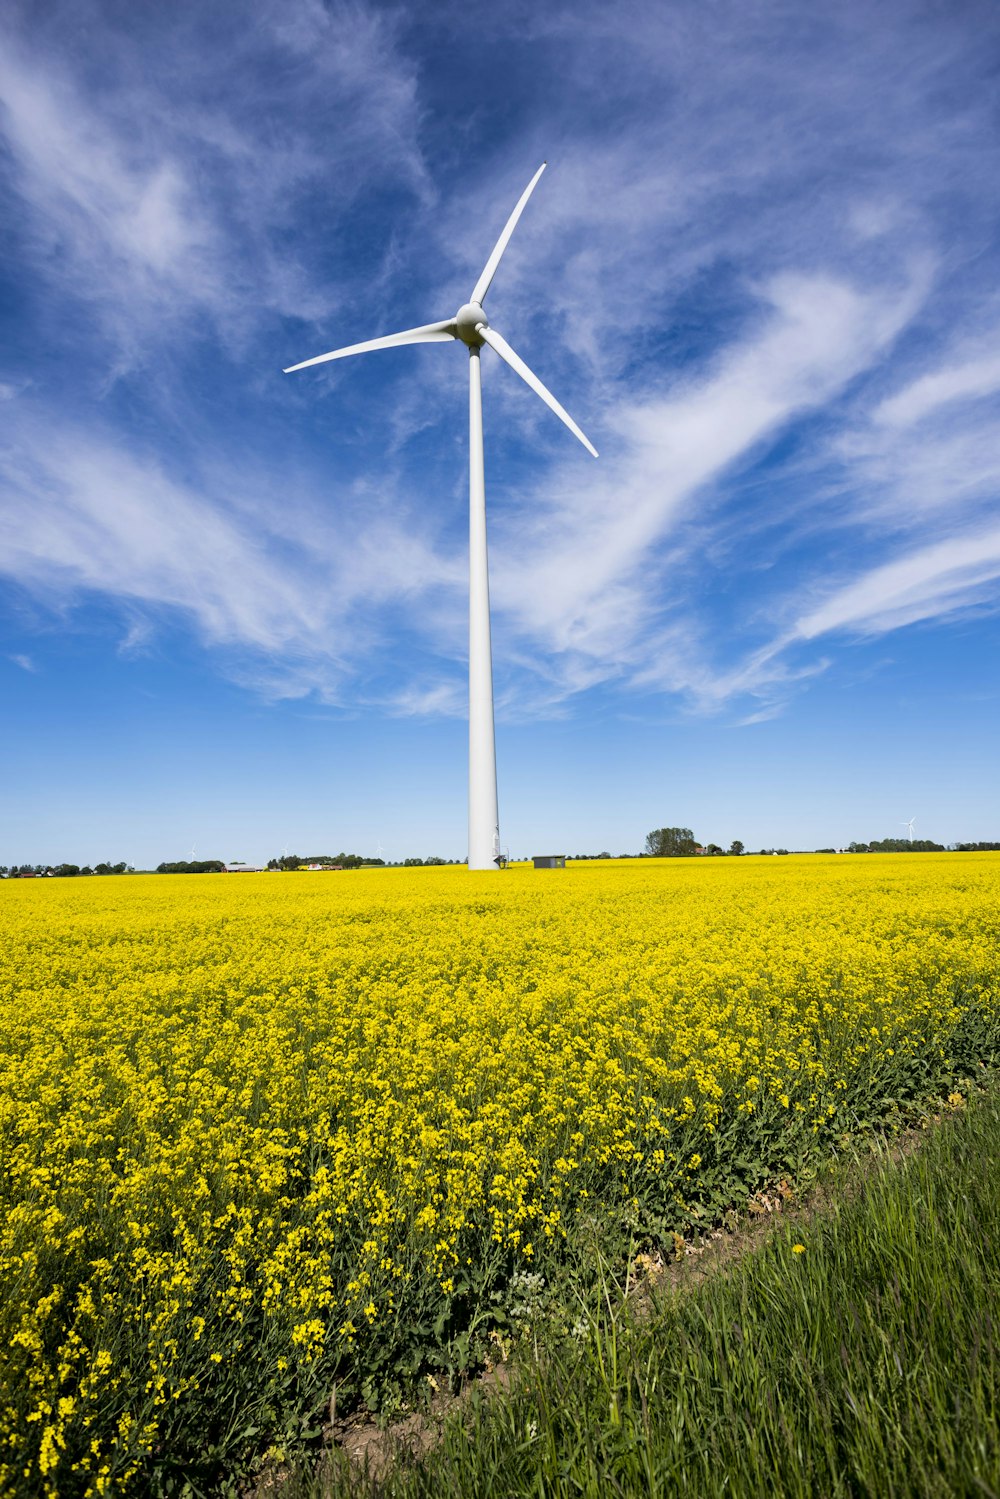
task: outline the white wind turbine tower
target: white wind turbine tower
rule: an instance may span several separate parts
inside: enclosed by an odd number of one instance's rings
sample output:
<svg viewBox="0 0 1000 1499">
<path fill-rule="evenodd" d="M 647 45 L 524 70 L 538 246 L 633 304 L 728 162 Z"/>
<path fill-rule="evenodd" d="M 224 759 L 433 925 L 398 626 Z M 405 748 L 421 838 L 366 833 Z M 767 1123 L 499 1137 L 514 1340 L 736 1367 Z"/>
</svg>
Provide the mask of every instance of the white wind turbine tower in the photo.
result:
<svg viewBox="0 0 1000 1499">
<path fill-rule="evenodd" d="M 908 829 L 909 842 L 913 840 L 913 831 L 915 823 L 915 818 L 912 818 L 904 822 L 900 825 L 906 826 Z"/>
<path fill-rule="evenodd" d="M 498 869 L 501 857 L 498 820 L 485 495 L 480 349 L 486 342 L 558 416 L 595 458 L 598 452 L 556 399 L 489 323 L 482 304 L 520 216 L 546 165 L 544 161 L 521 195 L 472 292 L 470 300 L 449 319 L 334 350 L 286 369 L 287 373 L 343 357 L 406 344 L 458 340 L 468 347 L 470 358 L 470 584 L 469 615 L 469 832 L 468 869 Z"/>
</svg>

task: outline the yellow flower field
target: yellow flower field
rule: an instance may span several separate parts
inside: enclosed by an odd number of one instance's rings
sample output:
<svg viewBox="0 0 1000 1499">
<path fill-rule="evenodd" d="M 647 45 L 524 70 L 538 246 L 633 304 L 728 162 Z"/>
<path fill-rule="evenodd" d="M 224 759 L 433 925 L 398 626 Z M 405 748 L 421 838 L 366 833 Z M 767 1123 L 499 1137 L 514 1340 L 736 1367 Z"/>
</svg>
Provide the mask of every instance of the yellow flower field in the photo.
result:
<svg viewBox="0 0 1000 1499">
<path fill-rule="evenodd" d="M 340 1381 L 363 1393 L 407 1360 L 414 1375 L 427 1351 L 486 1326 L 517 1268 L 543 1272 L 572 1235 L 612 1214 L 653 1232 L 702 1220 L 807 1147 L 992 1060 L 1000 1033 L 1000 855 L 952 854 L 625 861 L 477 876 L 462 869 L 367 870 L 347 873 L 8 881 L 0 885 L 0 1148 L 3 1160 L 0 1306 L 0 1491 L 60 1495 L 165 1489 L 195 1450 L 225 1455 L 275 1439 Z"/>
</svg>

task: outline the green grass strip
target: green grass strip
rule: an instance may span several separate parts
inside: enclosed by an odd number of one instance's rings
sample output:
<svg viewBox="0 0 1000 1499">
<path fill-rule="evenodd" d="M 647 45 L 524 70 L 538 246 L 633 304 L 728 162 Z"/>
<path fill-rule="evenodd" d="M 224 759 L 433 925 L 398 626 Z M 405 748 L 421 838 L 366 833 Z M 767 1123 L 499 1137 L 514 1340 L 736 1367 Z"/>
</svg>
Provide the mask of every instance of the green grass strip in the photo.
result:
<svg viewBox="0 0 1000 1499">
<path fill-rule="evenodd" d="M 513 1395 L 477 1400 L 446 1425 L 444 1441 L 422 1464 L 399 1462 L 377 1482 L 344 1472 L 312 1483 L 313 1494 L 446 1499 L 637 1495 L 734 1496 L 876 1496 L 880 1499 L 967 1495 L 1000 1497 L 1000 1101 L 995 1092 L 975 1098 L 900 1165 L 886 1160 L 840 1184 L 833 1204 L 808 1219 L 782 1224 L 764 1246 L 692 1291 L 664 1294 L 649 1316 L 637 1321 L 622 1311 L 593 1322 L 583 1345 L 551 1348 L 517 1380 Z"/>
</svg>

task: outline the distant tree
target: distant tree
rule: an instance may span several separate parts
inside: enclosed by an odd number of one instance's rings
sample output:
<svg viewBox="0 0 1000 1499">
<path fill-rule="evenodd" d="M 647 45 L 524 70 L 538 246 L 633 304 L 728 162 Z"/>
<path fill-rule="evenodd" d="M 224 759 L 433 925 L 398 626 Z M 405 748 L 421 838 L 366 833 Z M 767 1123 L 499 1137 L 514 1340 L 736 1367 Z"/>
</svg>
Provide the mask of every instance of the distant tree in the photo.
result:
<svg viewBox="0 0 1000 1499">
<path fill-rule="evenodd" d="M 187 861 L 163 862 L 157 866 L 155 872 L 171 874 L 194 874 L 223 872 L 225 866 L 220 860 L 209 860 L 207 861 Z M 84 874 L 88 871 L 80 871 Z"/>
<path fill-rule="evenodd" d="M 53 871 L 54 875 L 62 877 L 74 877 L 80 875 L 81 871 L 79 866 L 69 863 L 64 863 L 55 867 Z"/>
<path fill-rule="evenodd" d="M 832 854 L 836 853 L 836 849 L 831 847 L 827 848 L 822 848 L 815 850 L 816 853 L 827 854 Z"/>
<path fill-rule="evenodd" d="M 888 838 L 883 840 L 875 840 L 869 843 L 851 842 L 848 846 L 848 853 L 897 853 L 945 851 L 944 846 L 927 839 L 918 839 Z"/>
<path fill-rule="evenodd" d="M 694 855 L 697 847 L 692 830 L 686 828 L 667 827 L 653 830 L 647 835 L 645 849 L 648 855 L 654 857 L 685 857 Z"/>
<path fill-rule="evenodd" d="M 996 842 L 974 842 L 972 843 L 959 843 L 954 846 L 956 851 L 970 852 L 973 851 L 1000 851 L 1000 843 Z"/>
<path fill-rule="evenodd" d="M 719 856 L 723 854 L 723 849 L 717 844 L 711 841 L 705 850 L 706 855 L 711 856 Z"/>
<path fill-rule="evenodd" d="M 873 841 L 869 846 L 869 851 L 873 853 L 884 852 L 896 853 L 901 852 L 918 852 L 945 851 L 944 846 L 925 839 L 901 839 L 891 838 L 879 841 Z"/>
<path fill-rule="evenodd" d="M 403 862 L 404 867 L 422 867 L 424 863 L 424 859 L 417 857 L 412 857 L 408 858 L 405 858 Z"/>
<path fill-rule="evenodd" d="M 728 851 L 730 856 L 741 856 L 744 852 L 744 844 L 738 839 L 732 842 Z"/>
</svg>

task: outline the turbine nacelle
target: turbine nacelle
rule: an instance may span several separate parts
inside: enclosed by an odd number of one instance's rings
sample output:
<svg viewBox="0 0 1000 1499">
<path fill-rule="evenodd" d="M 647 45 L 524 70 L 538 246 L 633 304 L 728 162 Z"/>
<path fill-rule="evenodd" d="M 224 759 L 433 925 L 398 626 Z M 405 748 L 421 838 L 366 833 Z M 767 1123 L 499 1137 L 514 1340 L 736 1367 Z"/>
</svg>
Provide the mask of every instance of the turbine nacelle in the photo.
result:
<svg viewBox="0 0 1000 1499">
<path fill-rule="evenodd" d="M 362 353 L 417 343 L 461 341 L 474 353 L 487 343 L 525 382 L 559 418 L 593 456 L 597 457 L 597 450 L 552 394 L 490 324 L 482 304 L 519 218 L 545 167 L 544 162 L 534 175 L 515 206 L 496 245 L 473 290 L 469 301 L 451 318 L 337 349 L 301 362 L 285 369 L 288 373 Z"/>
<path fill-rule="evenodd" d="M 476 302 L 469 302 L 459 309 L 454 320 L 456 337 L 471 347 L 481 347 L 485 340 L 477 329 L 488 326 L 488 319 L 482 306 Z"/>
</svg>

